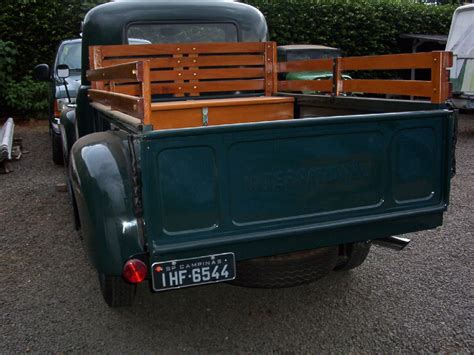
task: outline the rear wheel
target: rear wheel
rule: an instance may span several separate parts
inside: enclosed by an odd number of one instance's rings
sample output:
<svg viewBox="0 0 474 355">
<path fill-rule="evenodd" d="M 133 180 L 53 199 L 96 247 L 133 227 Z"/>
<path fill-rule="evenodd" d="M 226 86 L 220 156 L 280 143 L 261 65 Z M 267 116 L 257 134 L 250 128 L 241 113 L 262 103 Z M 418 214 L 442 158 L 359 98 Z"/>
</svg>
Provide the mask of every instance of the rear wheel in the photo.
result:
<svg viewBox="0 0 474 355">
<path fill-rule="evenodd" d="M 113 276 L 109 275 L 99 274 L 99 278 L 101 290 L 103 297 L 105 301 L 109 307 L 126 307 L 132 305 L 135 297 L 136 291 L 136 285 L 125 282 L 122 277 L 118 276 Z"/>
<path fill-rule="evenodd" d="M 237 263 L 237 278 L 232 283 L 240 286 L 260 288 L 281 288 L 294 286 L 311 282 L 323 277 L 333 270 L 336 265 L 338 257 L 338 246 L 334 247 L 328 247 L 274 256 L 255 259 Z"/>
<path fill-rule="evenodd" d="M 349 244 L 341 245 L 340 248 L 339 259 L 337 264 L 334 270 L 339 271 L 350 270 L 355 268 L 361 265 L 366 259 L 369 253 L 371 246 L 371 241 L 367 241 L 363 242 L 358 242 Z"/>
<path fill-rule="evenodd" d="M 62 144 L 61 135 L 54 132 L 53 131 L 51 135 L 52 141 L 52 154 L 53 162 L 58 165 L 64 165 L 64 160 Z"/>
</svg>

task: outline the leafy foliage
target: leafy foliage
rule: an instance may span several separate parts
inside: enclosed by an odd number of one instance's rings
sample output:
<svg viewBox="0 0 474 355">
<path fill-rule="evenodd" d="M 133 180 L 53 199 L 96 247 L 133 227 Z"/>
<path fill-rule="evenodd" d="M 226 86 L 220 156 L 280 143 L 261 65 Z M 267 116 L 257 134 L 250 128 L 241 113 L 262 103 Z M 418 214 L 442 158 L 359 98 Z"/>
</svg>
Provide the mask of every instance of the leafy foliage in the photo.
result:
<svg viewBox="0 0 474 355">
<path fill-rule="evenodd" d="M 47 108 L 47 84 L 33 81 L 31 75 L 34 65 L 41 63 L 52 64 L 58 45 L 63 39 L 79 37 L 81 20 L 88 9 L 107 0 L 82 1 L 74 0 L 2 0 L 0 15 L 0 115 L 13 114 L 18 115 L 37 114 Z"/>
<path fill-rule="evenodd" d="M 48 96 L 47 84 L 34 81 L 30 76 L 26 76 L 18 81 L 9 81 L 4 85 L 3 99 L 7 107 L 13 108 L 15 113 L 24 116 L 30 115 L 32 112 L 39 117 L 45 117 L 48 107 L 47 94 Z"/>
<path fill-rule="evenodd" d="M 16 64 L 16 60 L 19 54 L 12 41 L 0 41 L 0 93 L 2 100 L 2 107 L 14 108 L 13 112 L 25 115 L 31 111 L 36 112 L 45 112 L 47 108 L 47 101 L 45 100 L 47 93 L 47 89 L 46 84 L 33 81 L 29 76 L 24 77 L 18 81 L 15 75 Z"/>
<path fill-rule="evenodd" d="M 267 19 L 270 32 L 270 38 L 281 44 L 307 43 L 324 45 L 341 48 L 347 56 L 398 53 L 402 49 L 400 35 L 404 33 L 447 34 L 455 6 L 450 5 L 442 6 L 429 6 L 407 0 L 274 0 L 249 0 L 248 3 L 260 9 Z"/>
<path fill-rule="evenodd" d="M 15 62 L 15 58 L 18 52 L 14 46 L 14 42 L 8 42 L 0 40 L 0 88 L 8 81 L 12 78 L 14 71 Z"/>
</svg>

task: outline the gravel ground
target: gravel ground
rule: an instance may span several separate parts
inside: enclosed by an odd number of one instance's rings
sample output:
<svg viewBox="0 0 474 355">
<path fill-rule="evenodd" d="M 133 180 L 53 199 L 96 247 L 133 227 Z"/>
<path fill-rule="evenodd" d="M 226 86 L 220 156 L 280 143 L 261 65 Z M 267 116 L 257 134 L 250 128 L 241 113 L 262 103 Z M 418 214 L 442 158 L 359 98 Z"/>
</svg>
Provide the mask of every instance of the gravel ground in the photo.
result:
<svg viewBox="0 0 474 355">
<path fill-rule="evenodd" d="M 0 272 L 1 339 L 0 352 L 60 352 L 65 351 L 114 352 L 273 352 L 467 352 L 474 352 L 473 315 L 473 298 L 474 164 L 474 117 L 463 117 L 460 122 L 460 133 L 458 147 L 458 173 L 452 182 L 451 205 L 442 228 L 410 235 L 413 241 L 405 251 L 399 253 L 375 247 L 365 264 L 352 272 L 334 273 L 316 283 L 288 289 L 276 290 L 245 289 L 228 285 L 218 285 L 152 295 L 144 285 L 139 288 L 136 303 L 131 309 L 110 310 L 102 301 L 95 272 L 89 265 L 79 239 L 74 231 L 67 193 L 57 192 L 55 186 L 65 181 L 65 170 L 52 165 L 47 127 L 41 124 L 18 127 L 17 134 L 23 137 L 25 148 L 31 152 L 14 164 L 14 173 L 0 176 Z"/>
</svg>

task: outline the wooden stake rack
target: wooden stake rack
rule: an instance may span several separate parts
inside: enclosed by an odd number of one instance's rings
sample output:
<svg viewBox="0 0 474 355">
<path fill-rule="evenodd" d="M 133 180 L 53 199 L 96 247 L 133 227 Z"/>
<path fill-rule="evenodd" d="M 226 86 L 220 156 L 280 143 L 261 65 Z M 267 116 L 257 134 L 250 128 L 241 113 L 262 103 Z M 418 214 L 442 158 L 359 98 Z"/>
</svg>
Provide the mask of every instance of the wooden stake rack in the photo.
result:
<svg viewBox="0 0 474 355">
<path fill-rule="evenodd" d="M 92 87 L 89 91 L 89 97 L 96 107 L 107 107 L 127 115 L 142 125 L 151 125 L 155 129 L 161 129 L 291 119 L 294 111 L 294 98 L 277 96 L 278 91 L 284 93 L 310 91 L 337 96 L 343 93 L 357 92 L 416 96 L 429 98 L 432 103 L 443 103 L 450 95 L 449 77 L 446 69 L 452 65 L 452 54 L 448 52 L 438 52 L 324 59 L 277 63 L 275 42 L 258 42 L 254 43 L 203 43 L 183 44 L 94 46 L 89 49 L 91 70 L 86 73 Z M 396 70 L 401 69 L 431 69 L 431 81 L 407 80 L 342 80 L 343 71 L 372 70 Z M 332 71 L 332 80 L 278 80 L 278 74 L 304 71 Z"/>
</svg>

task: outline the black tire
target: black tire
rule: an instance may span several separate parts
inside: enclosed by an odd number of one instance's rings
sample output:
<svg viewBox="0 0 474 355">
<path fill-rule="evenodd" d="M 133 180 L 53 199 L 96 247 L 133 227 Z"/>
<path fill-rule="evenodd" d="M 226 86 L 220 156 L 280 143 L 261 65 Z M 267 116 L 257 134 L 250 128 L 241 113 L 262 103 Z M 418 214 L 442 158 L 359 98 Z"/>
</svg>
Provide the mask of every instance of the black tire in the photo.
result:
<svg viewBox="0 0 474 355">
<path fill-rule="evenodd" d="M 62 144 L 61 135 L 54 132 L 53 131 L 51 136 L 52 140 L 52 156 L 53 162 L 57 165 L 64 165 L 64 158 Z"/>
<path fill-rule="evenodd" d="M 125 282 L 122 277 L 118 276 L 113 276 L 109 275 L 99 274 L 99 278 L 101 291 L 104 299 L 108 306 L 113 308 L 118 307 L 127 307 L 132 305 L 135 297 L 136 291 L 136 285 Z"/>
<path fill-rule="evenodd" d="M 81 228 L 81 226 L 79 212 L 77 205 L 77 202 L 74 193 L 71 180 L 68 177 L 67 182 L 67 186 L 70 199 L 72 205 L 74 220 L 74 229 L 78 232 Z"/>
<path fill-rule="evenodd" d="M 259 288 L 281 288 L 294 286 L 311 282 L 321 278 L 333 270 L 337 262 L 338 256 L 338 246 L 334 247 L 328 247 L 262 258 L 254 259 L 237 263 L 237 278 L 231 283 L 241 286 Z"/>
<path fill-rule="evenodd" d="M 336 267 L 333 269 L 336 271 L 344 271 L 353 269 L 361 265 L 366 259 L 369 253 L 371 246 L 370 240 L 365 242 L 358 242 L 344 245 L 340 246 L 340 253 L 339 260 Z"/>
</svg>

